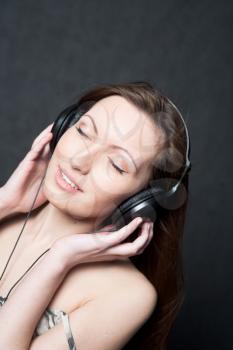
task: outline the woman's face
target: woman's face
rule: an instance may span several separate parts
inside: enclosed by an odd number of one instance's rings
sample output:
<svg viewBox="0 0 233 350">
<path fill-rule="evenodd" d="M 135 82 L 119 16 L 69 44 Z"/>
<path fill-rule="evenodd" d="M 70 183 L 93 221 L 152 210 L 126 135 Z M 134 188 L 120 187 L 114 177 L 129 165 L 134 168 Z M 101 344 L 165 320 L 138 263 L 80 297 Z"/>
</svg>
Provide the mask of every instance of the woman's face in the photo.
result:
<svg viewBox="0 0 233 350">
<path fill-rule="evenodd" d="M 71 127 L 61 137 L 53 153 L 48 166 L 44 183 L 44 191 L 48 201 L 61 210 L 75 218 L 92 220 L 98 217 L 106 217 L 125 199 L 142 189 L 147 183 L 151 175 L 153 161 L 162 135 L 160 130 L 156 128 L 150 118 L 121 96 L 113 95 L 102 99 L 93 106 Z M 61 167 L 66 174 L 73 178 L 83 191 L 78 191 L 74 193 L 68 192 L 60 187 L 55 180 L 58 167 Z"/>
</svg>

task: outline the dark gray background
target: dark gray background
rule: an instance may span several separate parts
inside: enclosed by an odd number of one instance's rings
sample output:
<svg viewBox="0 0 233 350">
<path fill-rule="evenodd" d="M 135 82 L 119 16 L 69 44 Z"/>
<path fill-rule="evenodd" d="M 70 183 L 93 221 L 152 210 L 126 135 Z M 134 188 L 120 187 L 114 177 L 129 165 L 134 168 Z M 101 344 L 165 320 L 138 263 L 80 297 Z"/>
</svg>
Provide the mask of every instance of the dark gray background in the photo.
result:
<svg viewBox="0 0 233 350">
<path fill-rule="evenodd" d="M 33 140 L 43 128 L 53 121 L 62 108 L 71 102 L 79 93 L 95 84 L 147 79 L 166 93 L 180 108 L 188 126 L 192 145 L 191 159 L 193 166 L 190 177 L 190 203 L 187 216 L 184 240 L 184 256 L 186 287 L 186 298 L 171 334 L 170 350 L 215 349 L 231 349 L 233 321 L 232 268 L 232 191 L 232 157 L 229 151 L 232 147 L 232 103 L 231 99 L 232 55 L 232 1 L 226 1 L 128 1 L 34 1 L 1 1 L 0 16 L 0 143 L 1 185 L 3 185 L 29 149 Z"/>
</svg>

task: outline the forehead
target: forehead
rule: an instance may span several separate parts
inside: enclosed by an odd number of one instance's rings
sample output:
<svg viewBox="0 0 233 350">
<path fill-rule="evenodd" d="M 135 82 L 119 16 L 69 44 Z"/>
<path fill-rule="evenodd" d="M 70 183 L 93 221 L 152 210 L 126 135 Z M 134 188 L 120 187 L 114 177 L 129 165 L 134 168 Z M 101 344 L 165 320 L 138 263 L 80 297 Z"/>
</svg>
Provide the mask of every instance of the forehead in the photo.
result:
<svg viewBox="0 0 233 350">
<path fill-rule="evenodd" d="M 109 96 L 100 100 L 85 113 L 91 115 L 95 122 L 99 133 L 99 137 L 103 137 L 111 143 L 125 147 L 133 156 L 136 161 L 141 165 L 150 160 L 154 157 L 161 135 L 161 133 L 149 116 L 144 112 L 140 110 L 122 96 L 115 95 L 113 96 Z"/>
</svg>

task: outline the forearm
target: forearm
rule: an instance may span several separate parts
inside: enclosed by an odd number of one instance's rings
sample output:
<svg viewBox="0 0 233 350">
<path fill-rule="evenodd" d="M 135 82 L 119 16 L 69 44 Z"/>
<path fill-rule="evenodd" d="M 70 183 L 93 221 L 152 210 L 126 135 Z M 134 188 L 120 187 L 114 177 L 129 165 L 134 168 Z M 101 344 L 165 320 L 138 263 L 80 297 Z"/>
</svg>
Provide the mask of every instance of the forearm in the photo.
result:
<svg viewBox="0 0 233 350">
<path fill-rule="evenodd" d="M 55 292 L 67 273 L 65 267 L 58 259 L 50 249 L 27 274 L 13 291 L 5 303 L 0 309 L 0 349 L 16 350 L 28 350 L 35 329 L 44 311 L 47 307 Z"/>
<path fill-rule="evenodd" d="M 19 213 L 16 208 L 15 208 L 7 202 L 5 193 L 4 192 L 3 187 L 1 187 L 0 190 L 0 222 L 1 222 L 6 219 L 18 213 Z"/>
</svg>

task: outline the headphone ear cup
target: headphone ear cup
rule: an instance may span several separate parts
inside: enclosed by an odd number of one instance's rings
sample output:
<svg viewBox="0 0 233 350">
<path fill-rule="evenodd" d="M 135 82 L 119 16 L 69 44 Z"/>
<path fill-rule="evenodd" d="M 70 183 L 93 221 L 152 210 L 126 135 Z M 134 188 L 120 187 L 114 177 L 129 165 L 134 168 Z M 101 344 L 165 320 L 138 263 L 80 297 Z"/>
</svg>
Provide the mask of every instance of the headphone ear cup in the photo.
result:
<svg viewBox="0 0 233 350">
<path fill-rule="evenodd" d="M 128 198 L 118 206 L 108 218 L 104 220 L 104 224 L 112 224 L 116 225 L 117 229 L 118 229 L 126 225 L 136 217 L 138 216 L 143 217 L 147 219 L 149 218 L 153 222 L 155 222 L 157 218 L 157 212 L 160 204 L 156 201 L 155 194 L 149 189 L 142 190 L 136 194 Z M 161 192 L 161 190 L 159 187 L 158 191 Z"/>
<path fill-rule="evenodd" d="M 118 206 L 109 217 L 104 220 L 105 225 L 109 224 L 113 224 L 119 229 L 126 225 L 136 217 L 140 216 L 147 220 L 156 221 L 161 207 L 169 209 L 175 209 L 183 204 L 184 198 L 183 192 L 179 188 L 173 192 L 168 192 L 160 185 L 148 187 L 128 198 L 119 205 Z"/>
</svg>

